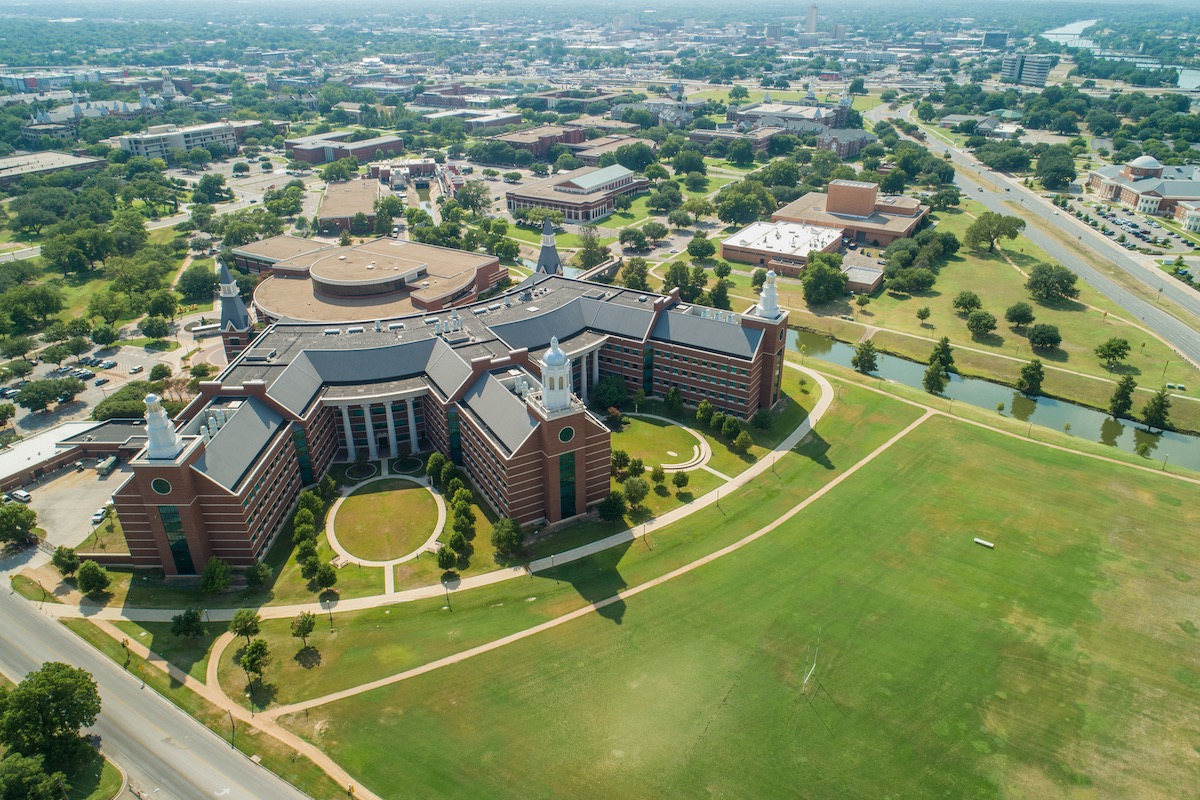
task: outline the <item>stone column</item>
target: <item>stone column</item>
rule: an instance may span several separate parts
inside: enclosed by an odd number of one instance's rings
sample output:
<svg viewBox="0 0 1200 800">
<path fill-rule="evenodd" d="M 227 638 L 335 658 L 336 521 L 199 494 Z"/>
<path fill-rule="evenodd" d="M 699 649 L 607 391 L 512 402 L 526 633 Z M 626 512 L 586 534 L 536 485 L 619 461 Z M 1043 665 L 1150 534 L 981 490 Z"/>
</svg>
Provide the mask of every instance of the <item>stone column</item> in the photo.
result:
<svg viewBox="0 0 1200 800">
<path fill-rule="evenodd" d="M 371 412 L 371 408 L 369 403 L 365 403 L 361 407 L 363 411 L 366 427 L 369 458 L 372 460 L 378 460 L 378 451 L 375 432 Z"/>
<path fill-rule="evenodd" d="M 345 443 L 349 461 L 354 461 L 356 457 L 356 453 L 353 434 L 348 406 L 341 406 L 341 413 L 345 437 Z"/>
<path fill-rule="evenodd" d="M 390 458 L 396 458 L 399 456 L 397 444 L 397 437 L 393 410 L 392 405 L 392 401 L 385 401 L 385 410 L 389 443 L 390 447 Z"/>
<path fill-rule="evenodd" d="M 407 400 L 407 417 L 410 440 L 410 444 L 411 452 L 415 453 L 419 451 L 415 414 L 415 398 L 411 398 Z"/>
<path fill-rule="evenodd" d="M 599 355 L 600 351 L 598 349 L 593 352 L 592 375 L 592 381 L 593 385 L 598 385 L 599 379 Z"/>
<path fill-rule="evenodd" d="M 580 390 L 579 397 L 585 404 L 588 400 L 588 354 L 584 353 L 581 357 L 580 374 Z"/>
</svg>

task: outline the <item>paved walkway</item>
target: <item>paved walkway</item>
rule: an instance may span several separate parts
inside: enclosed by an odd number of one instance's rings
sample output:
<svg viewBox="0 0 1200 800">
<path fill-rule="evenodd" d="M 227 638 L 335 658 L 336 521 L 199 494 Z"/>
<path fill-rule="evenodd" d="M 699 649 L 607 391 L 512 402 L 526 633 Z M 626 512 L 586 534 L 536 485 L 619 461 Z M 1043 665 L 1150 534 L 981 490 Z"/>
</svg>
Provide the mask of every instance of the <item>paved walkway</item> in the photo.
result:
<svg viewBox="0 0 1200 800">
<path fill-rule="evenodd" d="M 822 488 L 791 508 L 774 521 L 726 547 L 695 560 L 668 573 L 546 622 L 487 643 L 381 679 L 305 701 L 275 708 L 263 712 L 263 716 L 273 719 L 292 713 L 309 709 L 413 678 L 506 646 L 583 617 L 605 607 L 625 600 L 697 569 L 738 550 L 770 533 L 823 497 L 906 436 L 930 417 L 940 413 L 927 409 L 923 415 Z"/>
<path fill-rule="evenodd" d="M 665 463 L 661 464 L 665 472 L 676 472 L 705 467 L 712 456 L 712 450 L 707 438 L 694 429 L 669 418 L 657 415 L 646 413 L 633 412 L 625 416 L 661 421 L 680 428 L 688 433 L 697 440 L 698 445 L 694 446 L 692 458 L 685 462 L 669 464 Z M 725 480 L 730 480 L 729 476 L 725 476 Z"/>
</svg>

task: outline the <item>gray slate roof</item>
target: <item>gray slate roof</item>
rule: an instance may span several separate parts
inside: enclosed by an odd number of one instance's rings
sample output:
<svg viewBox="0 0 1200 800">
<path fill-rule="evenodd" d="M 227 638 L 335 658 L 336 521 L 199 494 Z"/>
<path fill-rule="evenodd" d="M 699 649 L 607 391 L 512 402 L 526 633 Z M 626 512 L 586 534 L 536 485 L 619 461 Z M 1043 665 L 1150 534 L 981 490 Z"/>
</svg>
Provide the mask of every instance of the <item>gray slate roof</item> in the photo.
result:
<svg viewBox="0 0 1200 800">
<path fill-rule="evenodd" d="M 221 297 L 220 301 L 221 309 L 221 316 L 220 325 L 222 331 L 231 328 L 240 331 L 248 330 L 250 326 L 249 316 L 244 302 L 238 294 L 230 297 Z M 220 283 L 227 285 L 236 283 L 224 262 L 220 262 Z"/>
<path fill-rule="evenodd" d="M 193 467 L 227 489 L 234 491 L 248 470 L 257 460 L 258 456 L 285 423 L 284 418 L 268 405 L 254 398 L 248 398 L 234 412 L 207 445 Z"/>
<path fill-rule="evenodd" d="M 678 343 L 704 350 L 726 354 L 745 359 L 752 359 L 762 337 L 762 330 L 745 328 L 738 324 L 729 323 L 674 311 L 660 314 L 651 334 L 652 339 Z"/>
<path fill-rule="evenodd" d="M 503 446 L 510 455 L 518 450 L 537 426 L 537 422 L 530 414 L 524 402 L 506 388 L 489 372 L 478 378 L 465 393 L 462 399 L 464 406 L 472 412 Z"/>
</svg>

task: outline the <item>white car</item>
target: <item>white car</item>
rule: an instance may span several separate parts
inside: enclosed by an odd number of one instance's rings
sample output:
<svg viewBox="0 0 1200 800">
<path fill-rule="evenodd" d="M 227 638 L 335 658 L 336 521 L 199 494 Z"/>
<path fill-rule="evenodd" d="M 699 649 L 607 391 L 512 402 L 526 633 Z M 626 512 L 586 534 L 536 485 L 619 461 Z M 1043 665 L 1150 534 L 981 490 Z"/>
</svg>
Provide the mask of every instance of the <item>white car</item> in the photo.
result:
<svg viewBox="0 0 1200 800">
<path fill-rule="evenodd" d="M 91 524 L 94 526 L 99 525 L 108 515 L 108 507 L 102 507 L 93 514 L 91 518 Z"/>
</svg>

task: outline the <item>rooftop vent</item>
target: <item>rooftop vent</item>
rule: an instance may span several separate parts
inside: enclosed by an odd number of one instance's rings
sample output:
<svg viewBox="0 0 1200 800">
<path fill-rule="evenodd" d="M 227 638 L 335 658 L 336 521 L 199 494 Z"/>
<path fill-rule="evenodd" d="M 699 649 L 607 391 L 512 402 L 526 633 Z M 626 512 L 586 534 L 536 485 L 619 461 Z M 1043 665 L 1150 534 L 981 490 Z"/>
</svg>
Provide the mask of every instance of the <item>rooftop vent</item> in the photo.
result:
<svg viewBox="0 0 1200 800">
<path fill-rule="evenodd" d="M 341 332 L 339 328 L 326 328 L 323 333 L 327 336 L 334 335 L 339 335 Z"/>
<path fill-rule="evenodd" d="M 388 330 L 394 331 L 399 330 L 404 330 L 406 326 L 404 322 L 395 322 L 388 325 Z"/>
<path fill-rule="evenodd" d="M 349 334 L 359 334 L 364 332 L 364 327 L 360 326 L 348 327 L 346 331 Z"/>
</svg>

